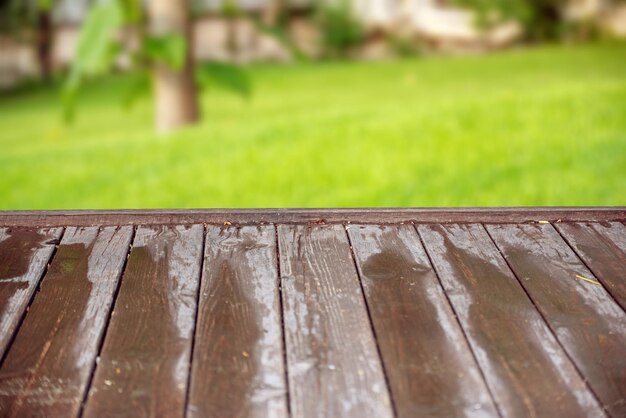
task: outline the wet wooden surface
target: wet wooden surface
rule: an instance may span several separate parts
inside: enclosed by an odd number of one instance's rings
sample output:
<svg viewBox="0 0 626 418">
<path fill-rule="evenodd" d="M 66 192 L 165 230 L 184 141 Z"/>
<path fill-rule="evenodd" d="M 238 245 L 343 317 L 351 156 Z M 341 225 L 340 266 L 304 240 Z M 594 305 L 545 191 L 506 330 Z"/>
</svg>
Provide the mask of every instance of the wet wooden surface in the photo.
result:
<svg viewBox="0 0 626 418">
<path fill-rule="evenodd" d="M 293 417 L 357 417 L 364 416 L 391 417 L 393 413 L 377 349 L 346 233 L 341 225 L 326 226 L 279 226 L 278 231 L 286 345 L 291 407 Z"/>
<path fill-rule="evenodd" d="M 626 416 L 626 314 L 624 309 L 626 282 L 626 212 L 623 208 L 543 209 L 496 210 L 262 210 L 214 211 L 99 212 L 1 214 L 0 234 L 0 417 L 99 417 L 108 416 L 229 417 L 409 417 Z"/>
<path fill-rule="evenodd" d="M 457 315 L 464 329 L 497 404 L 504 416 L 598 416 L 602 414 L 593 396 L 529 299 L 484 229 L 482 225 L 419 226 L 418 230 Z"/>
<path fill-rule="evenodd" d="M 551 225 L 489 225 L 489 231 L 538 309 L 542 314 L 564 348 L 581 371 L 609 414 L 616 417 L 626 417 L 626 314 L 563 240 Z"/>
<path fill-rule="evenodd" d="M 563 223 L 555 225 L 557 229 L 570 245 L 578 254 L 582 260 L 594 273 L 598 279 L 613 296 L 623 309 L 626 309 L 626 226 L 618 222 L 586 222 L 582 223 Z"/>
<path fill-rule="evenodd" d="M 48 416 L 77 416 L 83 399 L 83 395 L 95 364 L 96 357 L 131 239 L 132 227 L 108 227 L 100 231 L 95 227 L 67 229 L 38 292 L 9 350 L 0 370 L 0 410 L 5 417 Z"/>
<path fill-rule="evenodd" d="M 184 415 L 187 384 L 195 319 L 196 304 L 203 244 L 203 225 L 188 227 L 139 227 L 136 233 L 98 363 L 88 399 L 84 416 L 88 417 L 155 416 L 180 417 Z M 155 397 L 151 395 L 156 392 L 161 396 Z"/>
<path fill-rule="evenodd" d="M 287 396 L 283 358 L 280 304 L 279 299 L 276 239 L 274 226 L 223 227 L 208 225 L 206 238 L 204 266 L 192 367 L 192 374 L 188 412 L 189 417 L 241 417 L 245 416 L 282 418 L 287 416 Z"/>
<path fill-rule="evenodd" d="M 47 229 L 18 229 L 0 228 L 0 358 L 2 358 L 11 339 L 34 293 L 61 234 L 61 228 Z"/>
<path fill-rule="evenodd" d="M 475 416 L 496 415 L 495 407 L 463 335 L 416 233 L 411 225 L 396 226 L 349 226 L 349 232 L 385 368 L 398 417 L 433 416 Z"/>
</svg>

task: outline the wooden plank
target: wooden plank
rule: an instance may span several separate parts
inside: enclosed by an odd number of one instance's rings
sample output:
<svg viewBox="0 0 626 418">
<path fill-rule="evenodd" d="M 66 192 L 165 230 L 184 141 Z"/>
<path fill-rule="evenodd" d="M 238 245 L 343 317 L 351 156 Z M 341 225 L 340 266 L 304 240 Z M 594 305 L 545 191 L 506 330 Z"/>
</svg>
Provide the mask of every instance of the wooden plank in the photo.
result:
<svg viewBox="0 0 626 418">
<path fill-rule="evenodd" d="M 209 226 L 207 230 L 204 265 L 192 366 L 192 372 L 188 411 L 189 417 L 287 417 L 287 410 L 285 376 L 283 359 L 275 232 L 274 226 L 246 227 L 241 228 Z"/>
<path fill-rule="evenodd" d="M 601 408 L 565 354 L 482 226 L 475 225 L 420 225 L 418 230 L 446 292 L 463 327 L 490 389 L 503 416 L 573 417 L 584 416 L 603 416 Z"/>
<path fill-rule="evenodd" d="M 626 417 L 626 315 L 601 285 L 588 282 L 597 280 L 550 224 L 540 225 L 489 225 L 488 230 L 526 290 L 553 330 L 561 343 L 611 416 Z"/>
<path fill-rule="evenodd" d="M 203 225 L 188 226 L 141 227 L 137 230 L 99 360 L 84 415 L 88 417 L 124 417 L 149 416 L 180 417 L 184 415 L 186 394 L 196 310 L 196 304 L 203 244 Z"/>
<path fill-rule="evenodd" d="M 515 223 L 544 221 L 618 221 L 626 219 L 626 207 L 534 207 L 470 208 L 383 208 L 307 209 L 194 209 L 80 211 L 0 211 L 0 226 L 23 226 L 36 227 L 73 225 L 78 226 L 107 225 L 187 224 L 207 223 L 222 224 L 227 221 L 233 224 L 293 223 L 359 223 L 363 224 L 418 223 L 469 223 L 476 222 L 503 223 Z"/>
<path fill-rule="evenodd" d="M 8 353 L 0 372 L 0 409 L 3 417 L 56 416 L 71 417 L 77 415 L 95 360 L 132 234 L 132 227 L 115 228 L 111 227 L 98 232 L 98 228 L 67 228 L 59 247 L 37 294 Z"/>
<path fill-rule="evenodd" d="M 575 250 L 580 257 L 612 295 L 624 310 L 626 307 L 626 226 L 618 222 L 604 223 L 587 222 L 583 223 L 569 223 L 555 224 L 558 230 Z"/>
<path fill-rule="evenodd" d="M 498 415 L 475 361 L 416 233 L 411 225 L 397 226 L 349 226 L 349 234 L 370 312 L 398 417 L 451 417 L 455 416 L 480 417 Z"/>
<path fill-rule="evenodd" d="M 377 350 L 346 233 L 342 225 L 324 226 L 294 226 L 280 225 L 278 229 L 280 261 L 291 412 L 294 417 L 391 417 L 393 413 L 380 359 Z"/>
<path fill-rule="evenodd" d="M 62 232 L 62 228 L 46 229 L 30 229 L 0 228 L 0 359 L 2 359 L 15 332 L 24 314 L 51 257 Z"/>
</svg>

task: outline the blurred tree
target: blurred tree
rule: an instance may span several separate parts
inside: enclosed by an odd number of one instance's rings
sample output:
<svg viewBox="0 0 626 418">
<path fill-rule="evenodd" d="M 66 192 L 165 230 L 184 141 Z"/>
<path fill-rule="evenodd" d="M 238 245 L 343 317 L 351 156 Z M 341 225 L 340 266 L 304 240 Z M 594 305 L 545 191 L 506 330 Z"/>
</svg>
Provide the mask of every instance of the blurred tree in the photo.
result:
<svg viewBox="0 0 626 418">
<path fill-rule="evenodd" d="M 214 62 L 195 64 L 192 54 L 192 41 L 188 2 L 184 0 L 150 0 L 145 10 L 141 0 L 109 0 L 105 2 L 99 2 L 92 7 L 81 29 L 76 52 L 64 91 L 66 118 L 72 120 L 77 93 L 86 78 L 96 76 L 111 70 L 122 52 L 130 55 L 131 64 L 137 71 L 133 85 L 124 98 L 126 103 L 132 103 L 135 97 L 148 91 L 152 80 L 155 110 L 155 124 L 158 131 L 168 132 L 199 121 L 198 85 L 220 85 L 247 97 L 251 91 L 250 82 L 245 72 L 237 66 Z M 129 49 L 120 33 L 122 28 L 136 38 L 137 47 Z"/>
<path fill-rule="evenodd" d="M 19 39 L 26 37 L 28 42 L 32 42 L 36 45 L 39 68 L 41 76 L 44 81 L 50 81 L 52 73 L 52 57 L 51 55 L 53 34 L 51 16 L 51 11 L 54 3 L 53 0 L 0 0 L 0 33 L 8 34 Z"/>
<path fill-rule="evenodd" d="M 53 0 L 37 0 L 37 48 L 38 58 L 42 79 L 47 82 L 51 81 L 52 69 L 52 51 L 53 29 L 52 25 L 51 12 L 53 4 Z"/>
</svg>

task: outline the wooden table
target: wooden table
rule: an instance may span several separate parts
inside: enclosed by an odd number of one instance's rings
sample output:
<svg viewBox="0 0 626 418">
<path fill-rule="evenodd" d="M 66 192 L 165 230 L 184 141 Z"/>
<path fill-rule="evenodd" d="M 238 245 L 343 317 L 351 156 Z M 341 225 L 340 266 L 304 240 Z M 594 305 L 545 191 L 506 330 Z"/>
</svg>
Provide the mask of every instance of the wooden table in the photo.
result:
<svg viewBox="0 0 626 418">
<path fill-rule="evenodd" d="M 87 417 L 137 416 L 193 417 L 431 417 L 478 416 L 529 417 L 626 417 L 626 208 L 604 208 L 221 210 L 28 212 L 0 212 L 0 417 Z"/>
</svg>

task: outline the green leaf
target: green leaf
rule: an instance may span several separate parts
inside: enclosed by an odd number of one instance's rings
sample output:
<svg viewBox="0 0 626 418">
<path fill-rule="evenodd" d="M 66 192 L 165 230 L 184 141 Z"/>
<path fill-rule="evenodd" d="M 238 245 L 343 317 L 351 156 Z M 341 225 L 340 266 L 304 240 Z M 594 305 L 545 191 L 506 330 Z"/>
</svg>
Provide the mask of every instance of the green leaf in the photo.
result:
<svg viewBox="0 0 626 418">
<path fill-rule="evenodd" d="M 143 53 L 150 59 L 157 62 L 164 63 L 172 69 L 178 71 L 182 69 L 184 65 L 186 56 L 186 39 L 180 34 L 169 34 L 165 35 L 146 37 L 143 46 Z"/>
<path fill-rule="evenodd" d="M 202 87 L 217 86 L 224 88 L 240 95 L 245 98 L 249 98 L 252 93 L 252 86 L 247 72 L 238 66 L 231 64 L 216 62 L 208 62 L 197 65 L 196 76 L 199 83 Z"/>
<path fill-rule="evenodd" d="M 123 22 L 123 11 L 118 0 L 113 0 L 108 2 L 96 4 L 89 13 L 80 31 L 76 53 L 74 59 L 72 71 L 90 75 L 101 73 L 109 67 L 115 57 L 112 53 L 113 36 L 116 30 L 122 26 Z"/>
<path fill-rule="evenodd" d="M 71 68 L 62 91 L 63 115 L 66 122 L 73 121 L 75 112 L 76 100 L 80 86 L 86 77 L 100 74 L 111 67 L 121 48 L 113 39 L 114 32 L 123 24 L 123 12 L 117 0 L 98 4 L 91 9 L 80 31 L 77 48 Z"/>
<path fill-rule="evenodd" d="M 76 101 L 77 91 L 77 87 L 68 86 L 63 89 L 61 97 L 62 105 L 62 111 L 63 121 L 68 124 L 73 122 L 75 118 Z"/>
</svg>

